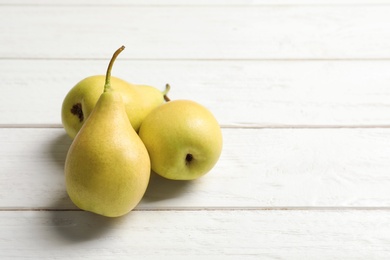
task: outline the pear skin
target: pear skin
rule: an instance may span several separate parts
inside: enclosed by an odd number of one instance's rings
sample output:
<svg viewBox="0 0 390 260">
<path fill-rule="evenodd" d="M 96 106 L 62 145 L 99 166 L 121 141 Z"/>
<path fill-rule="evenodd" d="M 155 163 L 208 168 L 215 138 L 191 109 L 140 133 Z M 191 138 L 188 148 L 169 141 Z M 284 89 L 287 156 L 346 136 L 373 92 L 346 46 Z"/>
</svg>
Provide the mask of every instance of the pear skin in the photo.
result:
<svg viewBox="0 0 390 260">
<path fill-rule="evenodd" d="M 62 104 L 61 116 L 63 125 L 68 135 L 73 139 L 81 128 L 87 118 L 88 118 L 96 104 L 104 88 L 105 80 L 106 75 L 94 75 L 86 78 L 77 83 L 67 94 Z M 132 86 L 127 86 L 129 83 L 119 78 L 111 77 L 111 84 L 117 89 L 128 89 L 132 90 Z M 134 95 L 135 90 L 134 93 L 128 93 Z"/>
<path fill-rule="evenodd" d="M 96 104 L 102 92 L 105 81 L 105 75 L 94 75 L 86 78 L 77 83 L 67 94 L 63 100 L 61 112 L 62 124 L 68 135 L 73 139 L 82 126 Z M 138 85 L 130 83 L 122 79 L 112 76 L 111 81 L 113 89 L 121 93 L 126 110 L 127 116 L 136 132 L 138 132 L 141 123 L 148 113 L 158 106 L 164 103 L 164 95 L 169 91 L 167 90 L 161 91 L 153 87 L 145 85 Z"/>
<path fill-rule="evenodd" d="M 153 171 L 165 178 L 175 180 L 194 180 L 208 173 L 216 164 L 221 154 L 223 142 L 222 133 L 219 125 L 216 119 L 208 109 L 198 103 L 188 100 L 174 100 L 166 103 L 153 110 L 144 120 L 139 131 L 139 135 L 148 150 L 151 161 L 151 167 Z"/>
<path fill-rule="evenodd" d="M 165 102 L 164 98 L 169 90 L 167 87 L 163 92 L 151 86 L 145 85 L 134 85 L 132 90 L 138 94 L 132 94 L 129 89 L 123 91 L 124 101 L 126 105 L 126 110 L 132 125 L 136 132 L 138 132 L 142 122 L 149 113 L 157 107 L 161 105 Z"/>
<path fill-rule="evenodd" d="M 110 89 L 109 83 L 98 100 L 96 105 L 71 144 L 65 162 L 65 179 L 67 192 L 74 204 L 81 209 L 109 217 L 116 217 L 124 215 L 133 209 L 141 200 L 146 190 L 150 176 L 150 160 L 146 148 L 129 122 L 121 95 L 117 91 Z"/>
</svg>

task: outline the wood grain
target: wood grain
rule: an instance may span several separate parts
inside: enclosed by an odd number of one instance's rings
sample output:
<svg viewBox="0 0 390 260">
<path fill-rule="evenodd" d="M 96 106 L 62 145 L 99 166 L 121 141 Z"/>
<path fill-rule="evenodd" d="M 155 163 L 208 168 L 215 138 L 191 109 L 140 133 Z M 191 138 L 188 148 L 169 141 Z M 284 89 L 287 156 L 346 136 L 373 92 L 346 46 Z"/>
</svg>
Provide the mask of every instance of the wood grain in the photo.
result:
<svg viewBox="0 0 390 260">
<path fill-rule="evenodd" d="M 252 59 L 390 59 L 390 38 L 388 14 L 390 10 L 389 5 L 347 6 L 255 6 L 220 7 L 216 8 L 201 6 L 196 8 L 183 6 L 159 7 L 113 6 L 35 6 L 3 6 L 0 10 L 0 57 L 16 59 L 33 58 L 51 58 L 74 59 L 87 58 L 94 59 L 110 57 L 113 51 L 120 45 L 131 46 L 125 56 L 129 58 L 150 59 Z"/>
<path fill-rule="evenodd" d="M 102 218 L 88 213 L 55 211 L 47 212 L 31 211 L 33 212 L 0 212 L 0 248 L 0 257 L 6 259 L 24 257 L 44 259 L 158 259 L 183 258 L 190 259 L 210 258 L 215 259 L 311 259 L 319 257 L 323 259 L 339 259 L 343 258 L 364 259 L 370 258 L 383 259 L 390 258 L 388 213 L 384 211 L 158 211 L 132 212 L 124 217 L 117 219 Z"/>
<path fill-rule="evenodd" d="M 91 1 L 0 0 L 0 64 L 2 91 L 0 95 L 0 259 L 239 259 L 389 259 L 390 165 L 390 73 L 390 0 L 384 0 L 247 0 L 176 1 L 136 0 Z M 113 51 L 123 44 L 127 47 L 116 63 L 113 74 L 134 83 L 143 83 L 162 89 L 167 82 L 173 87 L 169 95 L 172 99 L 192 99 L 208 107 L 216 116 L 223 128 L 224 148 L 219 162 L 209 174 L 194 182 L 173 182 L 153 174 L 146 194 L 134 211 L 122 218 L 110 219 L 78 210 L 66 195 L 63 172 L 64 160 L 71 141 L 61 127 L 60 116 L 61 102 L 71 87 L 86 76 L 104 73 Z"/>
<path fill-rule="evenodd" d="M 167 82 L 172 86 L 169 96 L 173 99 L 192 99 L 206 106 L 213 112 L 220 123 L 225 126 L 257 127 L 310 126 L 388 126 L 390 122 L 390 80 L 389 72 L 390 61 L 177 61 L 131 61 L 118 59 L 112 74 L 133 83 L 151 85 L 162 90 Z M 0 98 L 0 126 L 14 125 L 53 126 L 59 127 L 61 123 L 61 105 L 68 91 L 79 81 L 88 76 L 105 73 L 108 60 L 38 60 L 0 60 L 4 90 Z"/>
</svg>

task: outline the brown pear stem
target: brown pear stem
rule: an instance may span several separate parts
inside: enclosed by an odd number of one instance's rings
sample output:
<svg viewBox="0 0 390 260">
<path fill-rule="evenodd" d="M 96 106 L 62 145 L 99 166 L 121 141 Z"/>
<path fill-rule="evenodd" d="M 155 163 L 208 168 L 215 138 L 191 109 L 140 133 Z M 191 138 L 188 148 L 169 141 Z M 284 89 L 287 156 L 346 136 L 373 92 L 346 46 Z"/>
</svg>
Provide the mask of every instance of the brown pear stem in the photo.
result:
<svg viewBox="0 0 390 260">
<path fill-rule="evenodd" d="M 106 75 L 104 88 L 104 92 L 106 92 L 111 89 L 111 82 L 110 84 L 111 76 L 111 72 L 114 62 L 119 54 L 125 49 L 125 46 L 122 45 L 119 49 L 116 50 L 111 59 L 107 69 Z"/>
<path fill-rule="evenodd" d="M 163 93 L 164 100 L 167 102 L 171 101 L 170 100 L 170 99 L 167 95 L 170 89 L 170 85 L 168 84 L 166 84 L 166 87 Z"/>
</svg>

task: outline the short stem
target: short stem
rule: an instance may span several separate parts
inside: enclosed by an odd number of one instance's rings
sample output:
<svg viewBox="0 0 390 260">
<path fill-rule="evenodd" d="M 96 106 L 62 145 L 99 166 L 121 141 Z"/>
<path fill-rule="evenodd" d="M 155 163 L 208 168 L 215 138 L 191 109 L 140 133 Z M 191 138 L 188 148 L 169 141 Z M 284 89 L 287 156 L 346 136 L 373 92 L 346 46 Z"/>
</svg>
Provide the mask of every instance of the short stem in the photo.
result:
<svg viewBox="0 0 390 260">
<path fill-rule="evenodd" d="M 114 62 L 119 54 L 125 49 L 125 46 L 121 46 L 120 48 L 116 50 L 111 59 L 107 69 L 106 75 L 104 88 L 104 92 L 107 92 L 110 88 L 111 90 L 110 78 L 111 80 L 111 72 Z"/>
<path fill-rule="evenodd" d="M 166 87 L 163 93 L 164 100 L 167 102 L 171 101 L 170 100 L 170 99 L 167 95 L 170 89 L 170 85 L 168 84 L 166 84 Z"/>
</svg>

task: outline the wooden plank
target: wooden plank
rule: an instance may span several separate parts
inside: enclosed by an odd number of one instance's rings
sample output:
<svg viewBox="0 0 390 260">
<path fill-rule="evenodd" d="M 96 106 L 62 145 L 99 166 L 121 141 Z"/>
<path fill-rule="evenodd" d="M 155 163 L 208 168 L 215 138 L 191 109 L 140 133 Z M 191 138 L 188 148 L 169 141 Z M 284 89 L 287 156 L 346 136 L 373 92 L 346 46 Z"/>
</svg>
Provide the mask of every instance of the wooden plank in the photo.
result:
<svg viewBox="0 0 390 260">
<path fill-rule="evenodd" d="M 390 12 L 390 5 L 324 6 L 260 6 L 214 7 L 201 6 L 197 8 L 182 6 L 165 6 L 151 7 L 119 6 L 81 6 L 76 9 L 72 6 L 2 6 L 0 12 L 0 58 L 107 58 L 112 54 L 113 50 L 122 44 L 129 46 L 127 53 L 122 57 L 146 59 L 331 59 L 335 58 L 350 59 L 377 59 L 390 58 L 390 37 L 388 16 Z"/>
<path fill-rule="evenodd" d="M 61 211 L 43 212 L 38 211 L 16 212 L 4 212 L 0 213 L 0 255 L 2 259 L 19 258 L 60 259 L 129 259 L 129 257 L 140 259 L 169 259 L 176 258 L 197 259 L 206 257 L 211 259 L 312 259 L 320 257 L 322 259 L 386 259 L 390 257 L 389 245 L 390 241 L 390 226 L 388 222 L 389 211 L 136 211 L 118 219 L 109 219 L 82 212 L 65 212 Z"/>
<path fill-rule="evenodd" d="M 181 182 L 166 180 L 153 174 L 147 192 L 137 209 L 181 209 L 209 207 L 213 208 L 304 207 L 390 207 L 390 171 L 390 129 L 223 129 L 224 141 L 223 153 L 216 167 L 207 175 L 193 182 Z M 66 194 L 63 173 L 63 165 L 70 142 L 62 129 L 4 129 L 0 130 L 0 172 L 0 208 L 5 209 L 33 208 L 44 209 L 76 209 Z"/>
<path fill-rule="evenodd" d="M 390 78 L 389 73 L 390 61 L 139 61 L 118 60 L 112 74 L 130 82 L 151 85 L 162 90 L 167 82 L 173 86 L 169 95 L 172 99 L 192 99 L 206 106 L 211 110 L 222 125 L 227 126 L 330 126 L 357 126 L 388 125 L 390 121 Z M 38 125 L 61 126 L 61 104 L 67 93 L 78 81 L 88 76 L 105 73 L 108 60 L 78 60 L 74 61 L 62 60 L 0 60 L 0 65 L 4 90 L 0 96 L 0 125 Z"/>
</svg>

